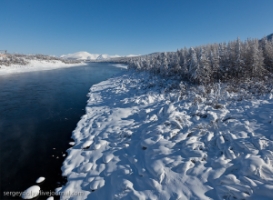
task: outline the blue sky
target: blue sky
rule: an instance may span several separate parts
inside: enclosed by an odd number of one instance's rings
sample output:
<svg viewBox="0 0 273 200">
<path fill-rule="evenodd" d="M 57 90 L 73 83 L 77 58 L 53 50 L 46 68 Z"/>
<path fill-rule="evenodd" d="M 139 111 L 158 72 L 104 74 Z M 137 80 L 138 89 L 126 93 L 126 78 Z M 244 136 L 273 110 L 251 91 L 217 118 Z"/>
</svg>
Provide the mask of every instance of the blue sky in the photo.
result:
<svg viewBox="0 0 273 200">
<path fill-rule="evenodd" d="M 53 55 L 58 55 L 82 51 L 87 51 L 91 53 L 100 53 L 125 55 L 130 54 L 146 54 L 154 52 L 175 51 L 181 48 L 216 42 L 221 42 L 233 40 L 239 37 L 243 40 L 247 38 L 260 38 L 273 32 L 273 0 L 268 0 L 1 0 L 0 5 L 0 48 L 13 52 L 29 54 L 38 53 Z"/>
</svg>

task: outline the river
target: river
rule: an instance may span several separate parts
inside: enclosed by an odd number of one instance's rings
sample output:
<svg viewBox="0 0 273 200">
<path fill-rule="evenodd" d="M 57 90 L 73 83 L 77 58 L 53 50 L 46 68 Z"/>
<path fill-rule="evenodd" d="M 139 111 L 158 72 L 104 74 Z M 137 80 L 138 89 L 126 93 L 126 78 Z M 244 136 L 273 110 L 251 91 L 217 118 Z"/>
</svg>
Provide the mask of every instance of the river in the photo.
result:
<svg viewBox="0 0 273 200">
<path fill-rule="evenodd" d="M 87 65 L 68 68 L 6 75 L 0 76 L 0 147 L 1 187 L 1 199 L 12 199 L 11 194 L 4 196 L 4 192 L 21 192 L 33 185 L 36 185 L 35 180 L 41 176 L 47 178 L 39 185 L 43 191 L 52 191 L 66 182 L 61 175 L 61 169 L 62 163 L 66 155 L 66 151 L 69 147 L 70 138 L 75 127 L 81 116 L 85 114 L 85 109 L 89 88 L 94 84 L 98 83 L 119 73 L 123 70 L 110 64 L 102 63 L 90 63 Z M 41 196 L 37 199 L 46 199 L 48 196 Z M 14 199 L 20 199 L 17 195 Z"/>
</svg>

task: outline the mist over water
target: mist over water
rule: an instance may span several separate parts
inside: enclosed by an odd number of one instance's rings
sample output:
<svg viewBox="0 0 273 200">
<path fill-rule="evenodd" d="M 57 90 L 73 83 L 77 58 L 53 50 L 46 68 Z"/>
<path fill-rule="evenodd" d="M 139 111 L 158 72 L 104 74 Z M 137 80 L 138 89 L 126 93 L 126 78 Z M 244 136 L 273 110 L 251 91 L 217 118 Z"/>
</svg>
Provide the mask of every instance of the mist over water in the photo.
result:
<svg viewBox="0 0 273 200">
<path fill-rule="evenodd" d="M 35 180 L 41 176 L 47 179 L 39 185 L 43 191 L 52 191 L 63 184 L 65 180 L 61 177 L 61 166 L 66 154 L 66 150 L 70 147 L 68 143 L 75 127 L 81 116 L 85 114 L 85 108 L 89 89 L 92 85 L 107 79 L 125 69 L 113 67 L 111 64 L 93 63 L 88 64 L 90 65 L 70 68 L 46 71 L 23 73 L 0 76 L 0 137 L 1 199 L 11 199 L 11 196 L 3 196 L 3 192 L 10 191 L 23 191 L 32 185 L 36 185 Z M 37 199 L 46 199 L 48 196 L 42 196 Z M 18 196 L 14 199 L 20 199 Z"/>
</svg>

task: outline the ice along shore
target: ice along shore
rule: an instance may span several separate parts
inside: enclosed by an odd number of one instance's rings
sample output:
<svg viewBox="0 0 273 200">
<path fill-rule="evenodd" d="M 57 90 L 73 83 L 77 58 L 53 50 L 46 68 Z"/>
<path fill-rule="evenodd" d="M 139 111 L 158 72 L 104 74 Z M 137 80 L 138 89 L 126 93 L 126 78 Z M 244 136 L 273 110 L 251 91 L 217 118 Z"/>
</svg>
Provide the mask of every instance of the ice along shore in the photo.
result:
<svg viewBox="0 0 273 200">
<path fill-rule="evenodd" d="M 19 73 L 29 72 L 38 71 L 51 70 L 61 68 L 65 68 L 79 66 L 85 65 L 87 64 L 82 62 L 80 63 L 73 63 L 69 64 L 58 60 L 53 61 L 39 60 L 29 60 L 29 63 L 25 65 L 15 64 L 13 64 L 9 66 L 0 65 L 0 76 L 2 75 L 6 75 L 10 74 Z"/>
</svg>

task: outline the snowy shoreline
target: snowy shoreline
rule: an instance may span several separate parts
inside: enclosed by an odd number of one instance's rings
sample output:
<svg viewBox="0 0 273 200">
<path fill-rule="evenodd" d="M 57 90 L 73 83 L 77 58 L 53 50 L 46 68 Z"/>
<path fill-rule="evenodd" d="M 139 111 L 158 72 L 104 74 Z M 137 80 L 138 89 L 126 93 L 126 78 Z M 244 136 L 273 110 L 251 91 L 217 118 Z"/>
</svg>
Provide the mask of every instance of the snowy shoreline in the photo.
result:
<svg viewBox="0 0 273 200">
<path fill-rule="evenodd" d="M 6 66 L 0 65 L 0 76 L 9 74 L 18 73 L 30 72 L 39 71 L 50 70 L 62 68 L 66 68 L 79 66 L 86 65 L 86 63 L 79 63 L 69 64 L 63 63 L 63 62 L 58 60 L 54 61 L 36 60 L 30 60 L 30 63 L 26 65 L 20 65 L 14 64 L 10 66 Z"/>
<path fill-rule="evenodd" d="M 177 91 L 165 93 L 159 83 L 157 78 L 151 77 L 146 73 L 135 73 L 127 72 L 122 75 L 102 82 L 91 87 L 86 108 L 86 113 L 78 123 L 72 135 L 75 142 L 74 146 L 67 150 L 68 155 L 63 163 L 62 170 L 68 181 L 66 185 L 56 190 L 67 195 L 60 198 L 65 200 L 69 194 L 81 193 L 81 196 L 70 196 L 70 199 L 236 199 L 272 199 L 273 181 L 273 96 L 272 92 L 258 99 L 234 101 L 233 94 L 225 94 L 225 99 L 219 101 L 219 107 L 214 106 L 211 100 L 216 97 L 213 93 L 211 99 L 202 98 L 192 91 L 188 91 L 182 95 Z M 163 85 L 169 84 L 163 81 Z"/>
</svg>

